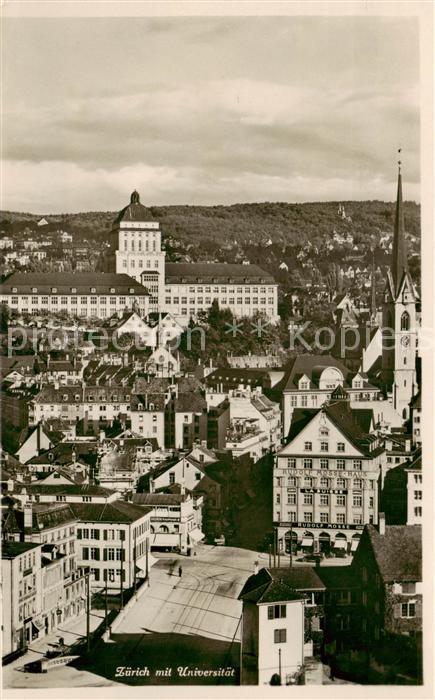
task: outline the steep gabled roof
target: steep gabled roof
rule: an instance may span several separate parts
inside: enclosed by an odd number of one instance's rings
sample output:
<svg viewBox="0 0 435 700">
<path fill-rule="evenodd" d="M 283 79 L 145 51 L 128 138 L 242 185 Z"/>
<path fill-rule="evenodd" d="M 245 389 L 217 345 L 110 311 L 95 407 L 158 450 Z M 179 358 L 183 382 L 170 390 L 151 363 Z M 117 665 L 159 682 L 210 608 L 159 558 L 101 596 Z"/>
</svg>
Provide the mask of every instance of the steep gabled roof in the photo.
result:
<svg viewBox="0 0 435 700">
<path fill-rule="evenodd" d="M 417 582 L 422 580 L 422 531 L 420 525 L 397 525 L 385 526 L 385 534 L 381 535 L 373 525 L 366 525 L 366 530 L 379 571 L 385 582 L 413 581 Z"/>
<path fill-rule="evenodd" d="M 244 585 L 238 597 L 241 600 L 258 604 L 290 601 L 295 600 L 303 600 L 304 597 L 300 591 L 309 590 L 324 590 L 325 587 L 311 567 L 301 567 L 301 572 L 296 569 L 270 568 L 263 568 L 256 574 L 250 576 Z"/>
</svg>

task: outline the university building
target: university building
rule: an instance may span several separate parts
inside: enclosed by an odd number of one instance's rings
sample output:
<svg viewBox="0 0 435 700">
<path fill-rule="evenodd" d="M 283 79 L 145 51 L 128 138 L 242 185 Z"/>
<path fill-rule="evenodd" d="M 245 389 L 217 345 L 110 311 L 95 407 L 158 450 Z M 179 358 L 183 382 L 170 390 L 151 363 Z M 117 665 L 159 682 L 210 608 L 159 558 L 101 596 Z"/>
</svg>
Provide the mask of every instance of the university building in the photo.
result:
<svg viewBox="0 0 435 700">
<path fill-rule="evenodd" d="M 54 314 L 64 312 L 71 316 L 104 318 L 136 308 L 142 317 L 149 312 L 149 292 L 143 285 L 125 274 L 91 273 L 29 273 L 15 272 L 0 284 L 0 303 L 6 303 L 14 312 L 36 314 L 43 312 Z"/>
<path fill-rule="evenodd" d="M 110 240 L 110 249 L 104 262 L 104 268 L 113 273 L 126 274 L 135 279 L 147 288 L 150 294 L 149 311 L 168 312 L 178 318 L 189 318 L 210 308 L 215 299 L 221 308 L 230 308 L 235 317 L 252 316 L 259 311 L 273 322 L 278 320 L 278 286 L 272 276 L 255 265 L 245 265 L 221 263 L 166 263 L 159 224 L 145 206 L 141 204 L 138 192 L 134 191 L 131 196 L 130 204 L 121 210 L 115 221 Z"/>
</svg>

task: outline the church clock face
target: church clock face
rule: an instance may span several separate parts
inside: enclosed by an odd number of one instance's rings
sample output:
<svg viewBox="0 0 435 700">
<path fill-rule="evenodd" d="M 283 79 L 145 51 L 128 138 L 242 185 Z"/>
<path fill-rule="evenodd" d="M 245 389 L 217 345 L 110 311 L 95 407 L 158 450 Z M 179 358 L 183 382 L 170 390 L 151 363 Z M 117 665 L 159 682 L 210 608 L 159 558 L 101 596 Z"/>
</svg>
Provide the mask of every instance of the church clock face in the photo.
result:
<svg viewBox="0 0 435 700">
<path fill-rule="evenodd" d="M 410 343 L 410 339 L 408 335 L 406 335 L 401 338 L 401 343 L 403 347 L 408 347 Z"/>
</svg>

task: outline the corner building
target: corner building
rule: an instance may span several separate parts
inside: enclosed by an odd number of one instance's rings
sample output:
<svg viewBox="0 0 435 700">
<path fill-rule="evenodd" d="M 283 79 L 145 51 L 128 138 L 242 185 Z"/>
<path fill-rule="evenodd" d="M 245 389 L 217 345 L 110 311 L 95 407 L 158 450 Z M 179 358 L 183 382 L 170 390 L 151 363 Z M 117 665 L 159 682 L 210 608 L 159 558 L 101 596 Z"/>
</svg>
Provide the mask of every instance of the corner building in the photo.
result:
<svg viewBox="0 0 435 700">
<path fill-rule="evenodd" d="M 274 469 L 273 500 L 273 517 L 280 550 L 290 552 L 290 542 L 294 552 L 335 554 L 342 555 L 356 550 L 364 524 L 378 522 L 378 481 L 381 462 L 386 452 L 378 436 L 371 434 L 373 419 L 372 411 L 351 409 L 346 398 L 325 404 L 320 410 L 294 409 L 288 444 L 277 454 Z"/>
</svg>

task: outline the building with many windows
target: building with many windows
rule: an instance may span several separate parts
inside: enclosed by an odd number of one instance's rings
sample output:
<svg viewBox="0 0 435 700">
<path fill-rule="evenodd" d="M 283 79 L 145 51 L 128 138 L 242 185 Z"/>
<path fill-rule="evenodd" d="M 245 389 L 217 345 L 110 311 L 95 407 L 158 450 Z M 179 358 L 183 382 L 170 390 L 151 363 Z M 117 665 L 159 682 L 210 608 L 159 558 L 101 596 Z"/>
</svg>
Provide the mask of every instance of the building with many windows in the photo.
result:
<svg viewBox="0 0 435 700">
<path fill-rule="evenodd" d="M 115 221 L 110 240 L 110 247 L 103 264 L 108 271 L 126 274 L 140 282 L 150 291 L 149 311 L 168 312 L 178 319 L 186 320 L 210 308 L 215 299 L 221 308 L 229 308 L 236 317 L 251 316 L 261 312 L 273 322 L 278 320 L 277 284 L 272 276 L 255 265 L 248 265 L 220 263 L 170 263 L 165 261 L 165 252 L 162 248 L 162 236 L 159 225 L 147 208 L 141 204 L 138 192 L 134 191 L 127 206 L 121 210 Z"/>
<path fill-rule="evenodd" d="M 90 566 L 90 583 L 92 588 L 101 589 L 106 586 L 113 593 L 132 587 L 140 578 L 144 579 L 148 575 L 149 569 L 154 560 L 149 557 L 150 543 L 150 517 L 153 509 L 141 507 L 119 500 L 104 504 L 82 503 L 74 503 L 70 506 L 79 521 L 77 529 L 78 560 L 81 566 Z"/>
<path fill-rule="evenodd" d="M 283 411 L 284 437 L 288 433 L 294 409 L 299 408 L 305 408 L 318 409 L 327 401 L 336 396 L 340 388 L 344 389 L 352 402 L 369 402 L 374 401 L 378 398 L 380 393 L 378 388 L 370 384 L 366 375 L 359 373 L 351 373 L 347 367 L 339 360 L 329 355 L 311 355 L 301 354 L 295 358 L 286 378 L 283 390 Z"/>
<path fill-rule="evenodd" d="M 39 634 L 39 628 L 36 623 L 42 612 L 42 580 L 41 567 L 42 545 L 35 542 L 6 541 L 2 546 L 2 591 L 3 605 L 2 628 L 2 656 L 6 657 L 14 652 L 24 648 Z"/>
<path fill-rule="evenodd" d="M 277 529 L 279 546 L 283 550 L 290 551 L 290 541 L 295 552 L 296 548 L 308 553 L 321 551 L 328 553 L 344 554 L 355 550 L 365 523 L 377 523 L 378 513 L 378 481 L 381 462 L 386 452 L 379 437 L 371 433 L 373 426 L 372 411 L 351 409 L 347 400 L 336 400 L 325 404 L 320 410 L 304 409 L 294 409 L 288 444 L 277 454 L 274 467 L 273 506 L 274 525 Z"/>
<path fill-rule="evenodd" d="M 116 313 L 122 313 L 127 310 L 137 309 L 141 316 L 145 316 L 149 309 L 149 292 L 143 285 L 125 274 L 92 273 L 35 273 L 13 272 L 0 286 L 0 300 L 14 311 L 35 314 L 42 312 L 52 313 L 65 312 L 72 316 L 106 318 Z"/>
<path fill-rule="evenodd" d="M 216 299 L 220 308 L 229 308 L 235 317 L 251 317 L 258 313 L 264 314 L 273 322 L 277 322 L 278 287 L 273 277 L 256 265 L 244 265 L 224 263 L 167 263 L 165 269 L 166 273 L 164 301 L 164 309 L 176 317 L 195 317 L 199 312 L 208 310 Z"/>
</svg>

